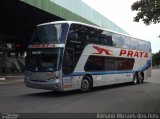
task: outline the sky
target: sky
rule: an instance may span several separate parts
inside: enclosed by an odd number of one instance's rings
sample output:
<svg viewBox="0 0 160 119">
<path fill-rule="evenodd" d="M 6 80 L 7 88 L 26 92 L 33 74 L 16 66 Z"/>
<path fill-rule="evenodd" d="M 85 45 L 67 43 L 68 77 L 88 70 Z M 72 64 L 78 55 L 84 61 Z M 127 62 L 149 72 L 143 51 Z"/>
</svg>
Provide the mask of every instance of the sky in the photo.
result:
<svg viewBox="0 0 160 119">
<path fill-rule="evenodd" d="M 120 27 L 132 36 L 138 38 L 149 41 L 151 42 L 152 50 L 153 53 L 159 52 L 160 48 L 160 38 L 157 37 L 160 35 L 160 23 L 158 24 L 152 24 L 148 26 L 145 25 L 142 21 L 138 22 L 134 22 L 133 19 L 133 17 L 135 17 L 137 12 L 131 10 L 131 6 L 136 0 L 81 0 L 84 2 L 104 16 L 108 19 L 110 20 Z"/>
</svg>

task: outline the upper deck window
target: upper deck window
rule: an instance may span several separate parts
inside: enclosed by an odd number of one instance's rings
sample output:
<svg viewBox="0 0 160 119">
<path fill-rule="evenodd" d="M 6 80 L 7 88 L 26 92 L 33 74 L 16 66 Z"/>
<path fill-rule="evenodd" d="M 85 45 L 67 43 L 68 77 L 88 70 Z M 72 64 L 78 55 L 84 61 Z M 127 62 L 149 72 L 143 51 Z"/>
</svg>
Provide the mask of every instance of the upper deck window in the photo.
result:
<svg viewBox="0 0 160 119">
<path fill-rule="evenodd" d="M 37 27 L 33 34 L 31 41 L 31 43 L 53 43 L 57 44 L 64 43 L 68 29 L 68 26 L 70 25 L 66 24 L 49 24 L 47 25 L 37 26 Z"/>
</svg>

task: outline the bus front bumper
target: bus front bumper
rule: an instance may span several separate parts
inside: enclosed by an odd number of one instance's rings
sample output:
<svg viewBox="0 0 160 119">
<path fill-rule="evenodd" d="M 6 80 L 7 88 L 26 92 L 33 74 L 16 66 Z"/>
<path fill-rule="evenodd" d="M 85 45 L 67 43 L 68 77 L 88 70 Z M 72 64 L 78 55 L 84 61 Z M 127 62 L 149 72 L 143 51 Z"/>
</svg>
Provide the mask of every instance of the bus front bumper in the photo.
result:
<svg viewBox="0 0 160 119">
<path fill-rule="evenodd" d="M 24 79 L 24 82 L 26 86 L 27 87 L 39 89 L 53 90 L 56 91 L 63 91 L 62 87 L 61 86 L 60 82 L 41 82 L 35 81 Z"/>
</svg>

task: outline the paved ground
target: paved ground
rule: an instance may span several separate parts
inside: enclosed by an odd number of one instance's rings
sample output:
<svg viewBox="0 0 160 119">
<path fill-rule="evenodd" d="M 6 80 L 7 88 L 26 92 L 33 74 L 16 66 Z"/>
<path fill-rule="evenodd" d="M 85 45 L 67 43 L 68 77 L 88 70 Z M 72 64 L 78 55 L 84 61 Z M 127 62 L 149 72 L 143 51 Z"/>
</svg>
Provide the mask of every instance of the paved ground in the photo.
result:
<svg viewBox="0 0 160 119">
<path fill-rule="evenodd" d="M 145 83 L 138 85 L 123 84 L 110 86 L 105 87 L 95 88 L 91 92 L 87 93 L 81 93 L 80 91 L 62 92 L 63 93 L 42 90 L 26 88 L 22 81 L 6 84 L 0 84 L 0 112 L 12 112 L 16 113 L 21 112 L 27 113 L 31 112 L 32 113 L 36 112 L 40 113 L 61 112 L 68 113 L 70 112 L 75 113 L 90 112 L 88 113 L 101 112 L 113 113 L 116 112 L 129 112 L 133 113 L 135 112 L 139 113 L 148 112 L 160 112 L 160 70 L 152 70 L 152 79 L 145 80 Z"/>
</svg>

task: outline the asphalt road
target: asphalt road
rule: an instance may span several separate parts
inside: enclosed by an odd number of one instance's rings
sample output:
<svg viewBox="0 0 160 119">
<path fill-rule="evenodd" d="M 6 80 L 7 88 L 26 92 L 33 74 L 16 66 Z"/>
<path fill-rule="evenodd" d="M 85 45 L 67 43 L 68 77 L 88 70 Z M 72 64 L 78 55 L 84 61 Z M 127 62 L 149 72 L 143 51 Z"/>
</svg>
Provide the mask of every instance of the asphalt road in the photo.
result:
<svg viewBox="0 0 160 119">
<path fill-rule="evenodd" d="M 80 91 L 60 92 L 56 92 L 43 90 L 26 88 L 23 83 L 24 82 L 20 82 L 9 84 L 0 84 L 0 112 L 4 112 L 25 113 L 54 113 L 58 112 L 59 113 L 71 113 L 69 112 L 76 113 L 98 113 L 96 112 L 111 113 L 138 113 L 149 112 L 160 113 L 160 69 L 152 70 L 152 78 L 147 80 L 142 84 L 137 85 L 123 84 L 94 88 L 91 92 L 87 93 L 81 93 Z"/>
</svg>

